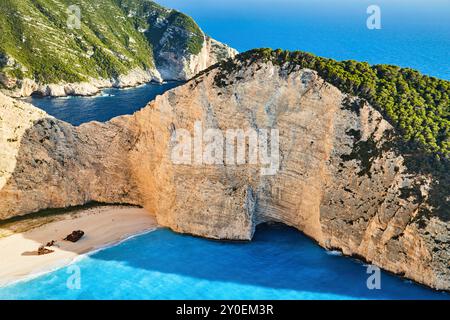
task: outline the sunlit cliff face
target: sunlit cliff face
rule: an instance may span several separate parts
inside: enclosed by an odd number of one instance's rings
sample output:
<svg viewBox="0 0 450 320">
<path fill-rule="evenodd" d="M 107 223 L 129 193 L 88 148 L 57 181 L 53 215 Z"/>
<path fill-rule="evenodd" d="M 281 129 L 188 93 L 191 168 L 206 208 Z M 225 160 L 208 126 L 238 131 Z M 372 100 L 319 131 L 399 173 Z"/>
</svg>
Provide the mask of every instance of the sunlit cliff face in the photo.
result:
<svg viewBox="0 0 450 320">
<path fill-rule="evenodd" d="M 17 161 L 10 157 L 10 175 L 0 192 L 0 211 L 5 218 L 51 207 L 62 207 L 94 201 L 139 204 L 156 216 L 158 223 L 179 232 L 219 239 L 250 240 L 257 224 L 276 220 L 294 227 L 313 238 L 324 247 L 342 250 L 346 255 L 356 255 L 388 270 L 437 288 L 449 288 L 448 247 L 445 243 L 435 251 L 434 235 L 446 233 L 448 222 L 435 218 L 420 226 L 415 221 L 419 205 L 427 205 L 430 177 L 415 173 L 405 165 L 403 156 L 390 145 L 394 130 L 378 111 L 361 101 L 349 108 L 349 101 L 359 101 L 342 93 L 311 70 L 273 65 L 269 62 L 257 61 L 242 68 L 238 66 L 234 70 L 212 69 L 187 83 L 158 97 L 145 108 L 131 116 L 123 116 L 106 123 L 88 123 L 76 128 L 55 119 L 45 119 L 28 128 L 20 144 L 14 145 Z M 277 129 L 279 134 L 279 166 L 274 175 L 263 175 L 259 164 L 177 163 L 173 161 L 173 132 L 182 129 L 192 133 L 199 121 L 203 128 L 213 128 L 225 132 L 229 129 Z M 29 105 L 21 104 L 23 111 L 14 111 L 12 100 L 5 100 L 5 112 L 23 114 L 23 122 L 33 121 L 36 110 Z M 401 196 L 403 188 L 421 184 L 420 195 Z M 17 125 L 12 114 L 4 124 L 11 133 Z"/>
<path fill-rule="evenodd" d="M 31 128 L 37 120 L 50 117 L 45 112 L 41 110 L 8 98 L 0 93 L 0 179 L 0 190 L 4 187 L 14 171 L 16 164 L 18 154 L 23 136 L 27 130 Z"/>
</svg>

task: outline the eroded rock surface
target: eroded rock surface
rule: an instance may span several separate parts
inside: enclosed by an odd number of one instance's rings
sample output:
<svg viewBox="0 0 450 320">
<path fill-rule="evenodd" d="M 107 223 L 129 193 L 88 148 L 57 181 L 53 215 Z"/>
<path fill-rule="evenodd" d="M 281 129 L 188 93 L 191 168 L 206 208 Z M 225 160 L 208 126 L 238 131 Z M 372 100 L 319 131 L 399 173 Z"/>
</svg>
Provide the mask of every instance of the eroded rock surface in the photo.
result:
<svg viewBox="0 0 450 320">
<path fill-rule="evenodd" d="M 342 250 L 345 254 L 359 257 L 390 271 L 439 289 L 450 289 L 449 222 L 442 215 L 434 214 L 436 199 L 433 195 L 439 183 L 437 176 L 419 172 L 406 161 L 407 156 L 399 151 L 395 130 L 376 109 L 357 99 L 346 95 L 320 78 L 314 71 L 256 61 L 245 66 L 229 69 L 225 66 L 209 70 L 186 84 L 159 96 L 145 108 L 131 116 L 118 117 L 107 123 L 88 123 L 76 128 L 48 116 L 28 105 L 1 98 L 3 124 L 6 133 L 1 142 L 8 154 L 2 156 L 10 164 L 1 168 L 6 175 L 0 193 L 0 210 L 2 219 L 46 208 L 81 204 L 91 200 L 140 204 L 156 215 L 158 223 L 179 232 L 220 239 L 251 240 L 257 224 L 269 221 L 281 222 L 296 228 L 314 239 L 325 248 Z M 274 175 L 261 175 L 261 165 L 247 164 L 182 165 L 172 162 L 173 133 L 181 129 L 194 133 L 197 120 L 201 122 L 203 129 L 279 129 L 280 168 Z M 21 123 L 11 122 L 11 113 L 21 115 Z M 18 139 L 15 143 L 7 142 L 15 133 Z"/>
<path fill-rule="evenodd" d="M 29 104 L 18 101 L 0 94 L 0 137 L 1 141 L 0 160 L 0 219 L 49 208 L 73 206 L 92 200 L 111 203 L 138 203 L 138 190 L 131 178 L 131 168 L 125 155 L 133 143 L 133 136 L 121 131 L 127 130 L 125 126 L 115 126 L 112 122 L 107 124 L 95 122 L 77 127 L 58 120 Z"/>
<path fill-rule="evenodd" d="M 164 80 L 181 80 L 181 81 L 190 79 L 200 72 L 220 61 L 235 57 L 238 52 L 234 49 L 205 35 L 201 35 L 204 39 L 202 47 L 199 53 L 194 54 L 168 46 L 164 45 L 164 38 L 160 40 L 163 42 L 160 45 L 155 51 L 155 55 L 157 63 L 157 68 Z M 167 30 L 169 34 L 166 39 L 170 39 L 174 36 L 170 34 L 171 30 Z M 179 30 L 175 30 L 179 35 L 184 33 Z"/>
</svg>

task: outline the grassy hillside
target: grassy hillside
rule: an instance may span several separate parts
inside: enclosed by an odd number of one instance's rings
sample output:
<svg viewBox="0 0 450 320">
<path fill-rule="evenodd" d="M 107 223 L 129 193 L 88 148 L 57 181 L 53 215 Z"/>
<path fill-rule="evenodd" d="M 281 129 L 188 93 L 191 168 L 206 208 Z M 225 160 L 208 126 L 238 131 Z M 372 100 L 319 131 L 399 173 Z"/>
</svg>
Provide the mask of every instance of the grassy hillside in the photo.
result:
<svg viewBox="0 0 450 320">
<path fill-rule="evenodd" d="M 42 82 L 55 82 L 62 80 L 72 82 L 85 80 L 87 76 L 100 77 L 114 76 L 138 66 L 145 68 L 153 67 L 153 61 L 151 47 L 143 35 L 135 29 L 131 21 L 127 19 L 123 11 L 111 0 L 94 1 L 84 0 L 77 1 L 82 13 L 82 22 L 80 30 L 75 29 L 71 30 L 67 26 L 67 8 L 74 2 L 69 0 L 1 0 L 0 5 L 0 54 L 7 54 L 18 62 L 11 66 L 0 66 L 8 75 L 14 75 L 19 78 L 30 77 Z"/>
<path fill-rule="evenodd" d="M 266 49 L 255 49 L 240 55 L 238 59 L 249 62 L 257 60 L 271 61 L 280 65 L 291 64 L 316 70 L 321 77 L 346 93 L 363 98 L 386 115 L 392 124 L 397 127 L 404 140 L 413 144 L 420 150 L 437 158 L 450 158 L 450 82 L 432 77 L 426 76 L 415 70 L 388 65 L 370 65 L 364 62 L 350 61 L 339 62 L 334 60 L 318 57 L 308 53 L 298 51 L 294 52 Z M 233 67 L 229 61 L 222 66 L 229 69 Z"/>
<path fill-rule="evenodd" d="M 173 10 L 166 9 L 148 0 L 100 0 L 96 1 L 86 0 L 1 0 L 0 5 L 0 72 L 17 79 L 31 78 L 43 83 L 55 83 L 60 81 L 77 82 L 85 80 L 89 77 L 114 77 L 137 67 L 148 69 L 154 68 L 155 62 L 152 53 L 160 50 L 196 54 L 200 52 L 204 39 L 202 31 L 190 17 Z M 71 29 L 67 27 L 68 7 L 75 4 L 81 8 L 81 29 Z"/>
<path fill-rule="evenodd" d="M 120 0 L 116 0 L 117 4 L 122 8 L 133 21 L 136 29 L 143 31 L 149 42 L 153 44 L 156 58 L 158 58 L 158 52 L 176 52 L 192 54 L 196 55 L 201 51 L 204 39 L 204 34 L 192 18 L 182 13 L 175 10 L 169 10 L 151 1 Z"/>
</svg>

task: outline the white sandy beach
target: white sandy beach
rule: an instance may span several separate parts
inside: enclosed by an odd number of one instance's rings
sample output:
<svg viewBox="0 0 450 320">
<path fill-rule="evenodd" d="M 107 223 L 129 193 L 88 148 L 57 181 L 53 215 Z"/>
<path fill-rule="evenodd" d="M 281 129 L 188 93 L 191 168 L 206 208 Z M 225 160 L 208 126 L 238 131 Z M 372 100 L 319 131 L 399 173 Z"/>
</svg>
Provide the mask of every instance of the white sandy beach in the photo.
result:
<svg viewBox="0 0 450 320">
<path fill-rule="evenodd" d="M 80 255 L 116 243 L 133 235 L 157 228 L 156 220 L 144 209 L 134 207 L 114 206 L 107 206 L 82 210 L 75 217 L 68 216 L 62 220 L 52 222 L 28 231 L 11 235 L 0 239 L 0 286 L 55 269 L 69 264 Z M 86 233 L 77 243 L 61 240 L 74 230 L 81 230 Z M 37 256 L 37 248 L 53 240 L 57 241 L 54 247 L 47 247 L 55 252 L 49 254 Z"/>
</svg>

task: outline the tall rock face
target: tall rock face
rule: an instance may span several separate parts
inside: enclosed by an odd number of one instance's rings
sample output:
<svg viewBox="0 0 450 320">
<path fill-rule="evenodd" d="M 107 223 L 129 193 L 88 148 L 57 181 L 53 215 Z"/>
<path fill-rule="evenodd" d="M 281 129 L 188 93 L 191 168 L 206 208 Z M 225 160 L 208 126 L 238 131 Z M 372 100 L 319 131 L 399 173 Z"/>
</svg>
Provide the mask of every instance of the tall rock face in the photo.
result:
<svg viewBox="0 0 450 320">
<path fill-rule="evenodd" d="M 125 155 L 133 144 L 132 135 L 128 136 L 126 126 L 116 126 L 112 124 L 92 123 L 75 128 L 50 116 L 29 104 L 18 101 L 0 94 L 0 139 L 1 143 L 0 160 L 0 220 L 20 214 L 37 211 L 46 208 L 60 208 L 82 204 L 92 200 L 111 203 L 125 203 L 136 204 L 140 203 L 137 187 L 130 178 L 131 168 Z"/>
<path fill-rule="evenodd" d="M 161 39 L 162 45 L 155 51 L 155 55 L 157 63 L 157 68 L 163 79 L 168 80 L 185 80 L 190 79 L 200 72 L 219 62 L 235 56 L 238 52 L 234 49 L 203 34 L 203 39 L 204 39 L 199 52 L 195 54 L 184 51 L 177 51 L 170 47 L 164 48 L 167 38 Z"/>
<path fill-rule="evenodd" d="M 199 72 L 220 61 L 225 60 L 236 55 L 237 51 L 207 36 L 200 28 L 191 17 L 175 10 L 168 9 L 158 5 L 152 1 L 118 0 L 119 4 L 127 14 L 128 17 L 132 19 L 137 29 L 141 31 L 152 45 L 155 65 L 164 80 L 187 80 L 193 77 Z"/>
<path fill-rule="evenodd" d="M 2 115 L 5 134 L 2 141 L 2 150 L 9 150 L 5 158 L 8 164 L 0 193 L 0 210 L 3 219 L 43 208 L 86 203 L 90 200 L 141 204 L 157 217 L 159 223 L 176 231 L 217 239 L 250 240 L 258 224 L 271 221 L 284 223 L 298 229 L 314 239 L 325 248 L 342 250 L 344 254 L 359 257 L 390 271 L 439 289 L 450 290 L 450 224 L 446 216 L 438 212 L 438 201 L 449 201 L 448 189 L 446 198 L 436 198 L 441 176 L 416 170 L 411 161 L 411 154 L 402 153 L 397 133 L 378 111 L 366 103 L 343 93 L 319 77 L 315 71 L 289 65 L 278 65 L 262 61 L 243 62 L 239 59 L 208 70 L 186 84 L 159 96 L 145 108 L 131 116 L 119 117 L 105 124 L 89 123 L 76 128 L 45 115 L 25 104 L 13 110 L 10 99 L 3 102 Z M 278 131 L 279 161 L 271 175 L 266 173 L 267 165 L 251 162 L 249 156 L 243 164 L 232 164 L 217 156 L 215 163 L 205 161 L 212 140 L 207 135 L 208 129 L 233 130 L 262 133 L 265 129 Z M 192 144 L 185 151 L 193 156 L 177 162 L 173 151 L 181 144 L 173 137 L 181 132 L 192 135 L 183 137 Z M 22 114 L 22 123 L 17 126 L 4 112 Z M 201 154 L 196 143 L 200 131 L 204 133 Z M 224 147 L 220 142 L 213 153 L 216 157 Z M 277 144 L 272 136 L 269 147 Z"/>
<path fill-rule="evenodd" d="M 74 4 L 69 4 L 62 0 L 47 1 L 17 0 L 3 0 L 0 5 L 0 91 L 10 96 L 19 97 L 28 96 L 34 93 L 46 96 L 91 95 L 98 93 L 101 88 L 112 87 L 129 87 L 152 81 L 175 80 L 187 80 L 200 71 L 220 60 L 233 57 L 236 51 L 206 36 L 191 18 L 177 11 L 164 8 L 150 0 L 103 0 L 95 1 L 81 0 Z"/>
</svg>

